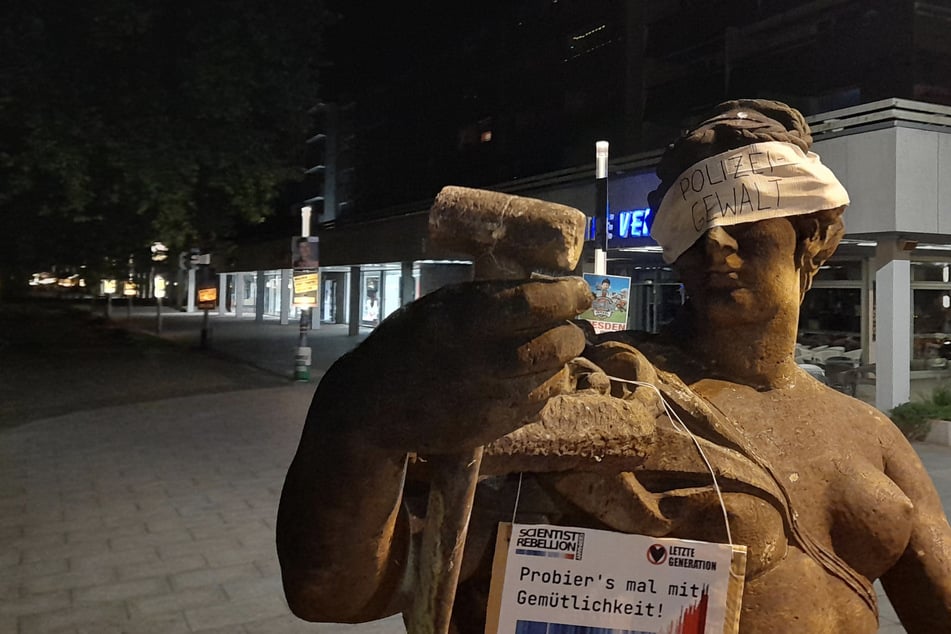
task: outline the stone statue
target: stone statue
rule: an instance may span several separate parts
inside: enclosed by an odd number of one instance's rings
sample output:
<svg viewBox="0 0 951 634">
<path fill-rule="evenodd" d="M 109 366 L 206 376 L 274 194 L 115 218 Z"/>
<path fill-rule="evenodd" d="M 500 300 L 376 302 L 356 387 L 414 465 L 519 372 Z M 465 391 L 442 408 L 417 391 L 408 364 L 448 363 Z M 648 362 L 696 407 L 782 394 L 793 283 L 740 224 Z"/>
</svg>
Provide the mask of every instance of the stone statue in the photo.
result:
<svg viewBox="0 0 951 634">
<path fill-rule="evenodd" d="M 296 615 L 312 621 L 360 622 L 402 612 L 412 599 L 411 574 L 427 485 L 425 456 L 486 445 L 454 608 L 454 632 L 482 632 L 497 523 L 511 520 L 520 476 L 519 520 L 725 543 L 724 517 L 708 471 L 689 435 L 673 426 L 661 403 L 662 395 L 699 441 L 719 480 L 734 542 L 748 546 L 748 557 L 739 631 L 745 634 L 787 632 L 876 633 L 878 626 L 874 581 L 879 579 L 909 633 L 951 632 L 951 531 L 934 487 L 915 452 L 891 421 L 870 406 L 822 385 L 799 368 L 793 358 L 800 302 L 819 266 L 833 253 L 844 231 L 845 190 L 809 150 L 811 134 L 800 112 L 775 101 L 745 100 L 722 103 L 712 117 L 671 145 L 656 170 L 662 182 L 649 201 L 657 213 L 653 233 L 680 275 L 689 298 L 681 317 L 660 336 L 627 332 L 598 337 L 571 321 L 593 298 L 580 278 L 473 282 L 437 290 L 391 316 L 360 346 L 335 364 L 319 384 L 282 496 L 276 533 L 287 600 Z"/>
</svg>

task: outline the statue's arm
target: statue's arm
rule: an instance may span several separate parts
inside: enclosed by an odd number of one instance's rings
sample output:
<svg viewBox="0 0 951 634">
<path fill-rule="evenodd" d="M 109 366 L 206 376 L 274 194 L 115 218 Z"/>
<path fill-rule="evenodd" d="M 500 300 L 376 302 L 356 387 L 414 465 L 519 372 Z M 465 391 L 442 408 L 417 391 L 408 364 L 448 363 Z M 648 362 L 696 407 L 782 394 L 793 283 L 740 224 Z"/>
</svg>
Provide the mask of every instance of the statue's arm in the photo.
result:
<svg viewBox="0 0 951 634">
<path fill-rule="evenodd" d="M 345 356 L 331 369 L 320 384 L 307 418 L 299 447 L 286 476 L 278 512 L 276 537 L 286 599 L 292 611 L 302 619 L 320 622 L 363 622 L 399 612 L 399 587 L 408 558 L 409 528 L 401 506 L 406 452 L 377 447 L 350 427 L 341 406 L 359 397 L 361 382 L 373 379 L 351 371 L 352 360 Z"/>
<path fill-rule="evenodd" d="M 882 578 L 883 587 L 907 631 L 911 634 L 924 634 L 938 632 L 951 632 L 951 528 L 942 509 L 941 501 L 931 479 L 914 450 L 891 422 L 886 440 L 885 472 L 902 490 L 914 505 L 911 533 L 906 549 L 899 560 Z"/>
<path fill-rule="evenodd" d="M 388 317 L 357 349 L 338 360 L 321 381 L 310 410 L 300 444 L 285 481 L 278 514 L 277 543 L 286 596 L 293 613 L 312 621 L 355 622 L 370 620 L 401 611 L 410 595 L 410 529 L 402 502 L 407 453 L 429 454 L 456 453 L 490 443 L 529 422 L 552 396 L 573 389 L 567 364 L 584 350 L 584 334 L 569 321 L 590 303 L 590 289 L 581 277 L 521 281 L 486 281 L 438 289 Z"/>
</svg>

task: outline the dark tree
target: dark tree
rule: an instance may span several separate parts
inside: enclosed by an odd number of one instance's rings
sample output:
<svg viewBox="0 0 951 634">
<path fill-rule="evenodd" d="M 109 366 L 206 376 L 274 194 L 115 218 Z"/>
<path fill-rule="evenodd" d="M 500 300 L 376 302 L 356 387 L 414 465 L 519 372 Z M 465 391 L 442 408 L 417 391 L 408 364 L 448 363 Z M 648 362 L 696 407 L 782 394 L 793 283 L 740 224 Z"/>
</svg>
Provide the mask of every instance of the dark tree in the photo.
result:
<svg viewBox="0 0 951 634">
<path fill-rule="evenodd" d="M 96 0 L 73 3 L 50 0 L 7 0 L 0 9 L 0 269 L 72 264 L 95 265 L 111 258 L 122 261 L 159 239 L 175 250 L 190 246 L 223 249 L 238 229 L 261 222 L 274 211 L 274 201 L 285 185 L 301 177 L 303 142 L 309 132 L 308 110 L 317 100 L 322 59 L 321 32 L 332 20 L 320 0 Z"/>
</svg>

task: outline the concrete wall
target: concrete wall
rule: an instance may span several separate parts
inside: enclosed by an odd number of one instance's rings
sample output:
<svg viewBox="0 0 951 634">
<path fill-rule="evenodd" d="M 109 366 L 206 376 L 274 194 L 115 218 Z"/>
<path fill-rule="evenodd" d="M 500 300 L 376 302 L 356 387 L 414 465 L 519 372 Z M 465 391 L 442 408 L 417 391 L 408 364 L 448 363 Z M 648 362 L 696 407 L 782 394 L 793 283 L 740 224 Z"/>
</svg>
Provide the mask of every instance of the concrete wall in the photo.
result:
<svg viewBox="0 0 951 634">
<path fill-rule="evenodd" d="M 852 201 L 845 216 L 848 235 L 869 236 L 886 233 L 899 233 L 933 235 L 951 232 L 951 134 L 935 131 L 903 127 L 894 127 L 819 141 L 814 147 L 824 163 L 832 169 L 848 190 Z"/>
</svg>

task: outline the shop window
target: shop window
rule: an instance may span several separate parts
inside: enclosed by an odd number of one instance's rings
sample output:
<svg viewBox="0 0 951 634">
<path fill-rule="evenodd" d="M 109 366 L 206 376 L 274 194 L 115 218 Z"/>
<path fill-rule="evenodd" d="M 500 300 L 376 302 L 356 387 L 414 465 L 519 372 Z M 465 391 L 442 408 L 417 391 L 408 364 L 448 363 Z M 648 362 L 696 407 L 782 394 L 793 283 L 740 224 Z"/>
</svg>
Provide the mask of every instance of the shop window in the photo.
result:
<svg viewBox="0 0 951 634">
<path fill-rule="evenodd" d="M 822 346 L 841 347 L 843 352 L 853 351 L 861 348 L 861 288 L 812 288 L 806 295 L 800 311 L 798 343 L 811 348 Z"/>
<path fill-rule="evenodd" d="M 814 279 L 814 283 L 841 281 L 862 281 L 862 265 L 860 261 L 835 261 L 823 265 L 817 273 Z"/>
<path fill-rule="evenodd" d="M 949 283 L 951 280 L 951 264 L 940 262 L 913 262 L 911 266 L 912 282 L 934 282 Z"/>
<path fill-rule="evenodd" d="M 370 326 L 377 326 L 380 320 L 380 274 L 364 275 L 361 322 L 365 325 Z"/>
<path fill-rule="evenodd" d="M 944 370 L 948 367 L 951 356 L 951 287 L 944 289 L 913 289 L 913 334 L 911 370 Z"/>
</svg>

